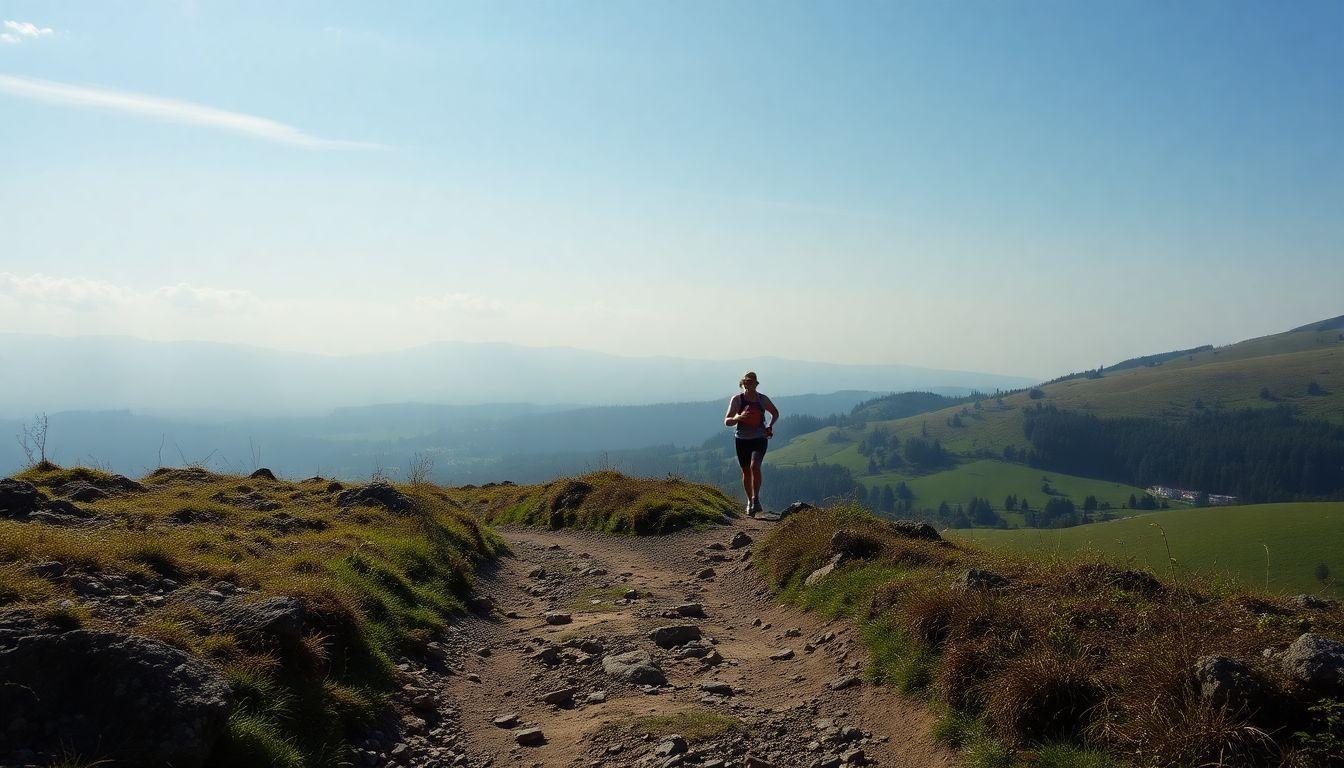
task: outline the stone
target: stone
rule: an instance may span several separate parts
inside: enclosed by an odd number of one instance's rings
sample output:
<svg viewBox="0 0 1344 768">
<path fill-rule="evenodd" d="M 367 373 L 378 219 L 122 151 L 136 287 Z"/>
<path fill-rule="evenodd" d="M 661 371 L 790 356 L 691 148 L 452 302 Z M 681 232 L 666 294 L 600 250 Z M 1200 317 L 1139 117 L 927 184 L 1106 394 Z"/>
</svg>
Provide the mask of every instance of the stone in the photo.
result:
<svg viewBox="0 0 1344 768">
<path fill-rule="evenodd" d="M 856 765 L 863 765 L 867 764 L 867 759 L 864 750 L 856 748 L 842 753 L 841 758 L 842 764 L 847 766 Z"/>
<path fill-rule="evenodd" d="M 925 521 L 901 520 L 895 520 L 890 523 L 891 529 L 899 535 L 908 538 L 930 541 L 941 541 L 942 537 L 934 527 Z"/>
<path fill-rule="evenodd" d="M 688 749 L 688 744 L 685 738 L 679 735 L 672 735 L 668 737 L 655 748 L 654 753 L 661 757 L 667 757 L 686 753 Z"/>
<path fill-rule="evenodd" d="M 228 600 L 220 607 L 219 620 L 221 626 L 252 647 L 277 646 L 296 650 L 303 644 L 303 633 L 307 616 L 304 606 L 297 598 L 285 596 L 274 596 L 250 603 L 236 597 Z"/>
<path fill-rule="evenodd" d="M 45 502 L 45 496 L 32 484 L 22 481 L 7 478 L 0 480 L 0 518 L 5 518 L 17 520 L 27 520 L 32 513 L 38 511 Z"/>
<path fill-rule="evenodd" d="M 812 586 L 832 573 L 844 562 L 844 555 L 837 554 L 825 565 L 813 571 L 804 579 L 804 586 Z"/>
<path fill-rule="evenodd" d="M 859 685 L 861 681 L 856 675 L 847 675 L 827 683 L 827 687 L 832 690 L 842 690 Z"/>
<path fill-rule="evenodd" d="M 703 604 L 696 602 L 690 602 L 679 605 L 674 609 L 674 613 L 683 617 L 706 618 L 706 614 L 704 610 Z"/>
<path fill-rule="evenodd" d="M 541 697 L 541 702 L 554 706 L 565 706 L 572 703 L 574 695 L 577 693 L 577 689 L 573 687 L 565 687 L 545 693 Z"/>
<path fill-rule="evenodd" d="M 519 716 L 515 713 L 505 713 L 497 716 L 492 720 L 492 724 L 499 728 L 510 729 L 517 725 L 519 721 Z"/>
<path fill-rule="evenodd" d="M 695 575 L 697 579 L 704 580 L 713 579 L 716 575 L 716 571 L 712 568 L 707 567 L 697 572 Z"/>
<path fill-rule="evenodd" d="M 955 590 L 967 592 L 974 591 L 985 591 L 1000 588 L 1009 584 L 1008 579 L 1001 575 L 992 571 L 976 568 L 972 568 L 960 574 L 953 586 Z"/>
<path fill-rule="evenodd" d="M 785 648 L 770 655 L 771 660 L 779 661 L 788 660 L 794 658 L 795 654 L 794 650 Z"/>
<path fill-rule="evenodd" d="M 71 500 L 83 503 L 95 502 L 107 497 L 108 493 L 102 489 L 86 481 L 74 481 L 63 484 L 58 490 L 59 494 Z"/>
<path fill-rule="evenodd" d="M 743 531 L 739 531 L 734 534 L 729 544 L 729 547 L 735 550 L 750 545 L 753 541 L 752 537 Z"/>
<path fill-rule="evenodd" d="M 779 513 L 780 518 L 817 508 L 813 505 L 800 501 L 795 501 Z"/>
<path fill-rule="evenodd" d="M 1299 594 L 1289 599 L 1289 602 L 1294 606 L 1301 609 L 1318 610 L 1326 610 L 1334 607 L 1338 604 L 1335 600 L 1308 594 Z"/>
<path fill-rule="evenodd" d="M 667 649 L 683 645 L 690 642 L 701 639 L 701 632 L 698 626 L 691 624 L 677 624 L 657 628 L 649 634 L 649 638 L 659 647 Z"/>
<path fill-rule="evenodd" d="M 624 653 L 609 655 L 603 658 L 602 663 L 605 673 L 622 681 L 634 684 L 660 686 L 666 684 L 666 679 L 661 669 L 653 660 L 648 651 L 642 650 L 635 650 Z"/>
<path fill-rule="evenodd" d="M 273 481 L 277 479 L 273 472 L 268 468 L 263 467 L 256 470 L 249 475 L 249 479 L 263 479 Z"/>
<path fill-rule="evenodd" d="M 564 625 L 572 622 L 572 615 L 569 613 L 556 611 L 546 612 L 544 617 L 547 625 Z"/>
<path fill-rule="evenodd" d="M 336 501 L 339 507 L 362 506 L 379 506 L 395 513 L 404 514 L 414 511 L 416 505 L 409 497 L 389 484 L 382 482 L 375 482 L 363 487 L 347 489 L 339 492 Z"/>
<path fill-rule="evenodd" d="M 100 631 L 77 630 L 56 634 L 39 634 L 20 638 L 14 646 L 0 652 L 0 708 L 10 726 L 8 738 L 38 752 L 96 755 L 114 762 L 153 767 L 197 768 L 203 764 L 218 737 L 223 733 L 233 701 L 229 684 L 209 665 L 163 643 L 143 637 Z M 37 724 L 63 722 L 62 728 L 47 730 Z M 26 731 L 15 732 L 14 722 L 32 724 Z"/>
<path fill-rule="evenodd" d="M 1193 669 L 1194 680 L 1202 699 L 1216 708 L 1230 708 L 1238 711 L 1246 708 L 1261 697 L 1263 689 L 1247 665 L 1228 656 L 1209 655 L 1198 660 Z"/>
<path fill-rule="evenodd" d="M 727 696 L 734 696 L 735 690 L 731 684 L 725 682 L 714 680 L 706 680 L 700 682 L 697 687 L 700 691 L 714 695 Z"/>
<path fill-rule="evenodd" d="M 542 729 L 534 727 L 522 730 L 516 733 L 514 739 L 519 745 L 526 746 L 539 746 L 546 743 L 546 738 Z"/>
<path fill-rule="evenodd" d="M 1292 643 L 1281 656 L 1280 663 L 1285 674 L 1296 682 L 1327 695 L 1344 695 L 1344 642 L 1313 633 L 1305 633 Z"/>
</svg>

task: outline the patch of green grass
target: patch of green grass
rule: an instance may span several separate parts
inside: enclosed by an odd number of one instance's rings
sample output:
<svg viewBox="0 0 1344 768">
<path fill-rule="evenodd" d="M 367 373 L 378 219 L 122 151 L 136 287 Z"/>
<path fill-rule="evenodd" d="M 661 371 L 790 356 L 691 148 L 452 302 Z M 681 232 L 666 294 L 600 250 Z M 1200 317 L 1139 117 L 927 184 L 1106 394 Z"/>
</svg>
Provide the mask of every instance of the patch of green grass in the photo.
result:
<svg viewBox="0 0 1344 768">
<path fill-rule="evenodd" d="M 734 717 L 703 709 L 694 709 L 670 715 L 647 716 L 636 718 L 628 722 L 628 729 L 661 737 L 678 734 L 684 737 L 689 742 L 702 741 L 743 727 L 742 721 Z"/>
<path fill-rule="evenodd" d="M 1167 550 L 1169 544 L 1177 575 L 1227 577 L 1242 586 L 1279 592 L 1325 592 L 1344 597 L 1344 555 L 1337 543 L 1344 540 L 1344 502 L 1323 502 L 1216 507 L 1161 511 L 1124 519 L 1055 530 L 968 530 L 955 532 L 956 537 L 985 547 L 1046 558 L 1102 557 L 1117 564 L 1138 566 L 1160 573 L 1169 572 Z M 1318 564 L 1325 564 L 1334 578 L 1322 583 L 1315 578 Z"/>
<path fill-rule="evenodd" d="M 870 653 L 869 675 L 874 681 L 891 685 L 903 694 L 917 694 L 926 690 L 933 676 L 936 657 L 929 648 L 910 637 L 909 633 L 897 625 L 891 614 L 884 614 L 861 625 L 862 637 Z"/>
<path fill-rule="evenodd" d="M 238 766 L 266 766 L 270 768 L 305 768 L 308 764 L 300 750 L 284 736 L 280 727 L 262 716 L 236 709 L 227 722 L 227 730 L 207 764 L 209 768 L 234 768 Z"/>
<path fill-rule="evenodd" d="M 613 471 L 598 471 L 574 478 L 567 478 L 536 486 L 508 486 L 454 491 L 470 508 L 477 509 L 491 523 L 544 526 L 554 528 L 576 528 L 613 533 L 656 535 L 687 528 L 698 528 L 737 515 L 737 505 L 716 488 L 673 478 L 632 478 Z"/>
</svg>

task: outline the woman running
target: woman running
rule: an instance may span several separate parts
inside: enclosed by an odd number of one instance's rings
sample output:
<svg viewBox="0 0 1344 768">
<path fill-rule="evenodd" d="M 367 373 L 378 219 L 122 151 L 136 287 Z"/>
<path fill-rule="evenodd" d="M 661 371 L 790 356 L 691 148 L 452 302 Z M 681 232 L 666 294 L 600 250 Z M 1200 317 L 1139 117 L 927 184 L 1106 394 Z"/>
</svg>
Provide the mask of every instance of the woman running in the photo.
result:
<svg viewBox="0 0 1344 768">
<path fill-rule="evenodd" d="M 767 448 L 768 439 L 773 436 L 773 425 L 779 421 L 779 412 L 767 396 L 756 391 L 759 384 L 756 372 L 749 371 L 740 379 L 739 385 L 744 391 L 731 398 L 724 422 L 725 426 L 735 426 L 736 451 L 742 474 L 743 486 L 747 496 L 746 512 L 749 517 L 763 510 L 759 500 L 761 481 L 761 464 Z M 771 414 L 770 424 L 766 426 L 764 415 L 766 411 Z"/>
</svg>

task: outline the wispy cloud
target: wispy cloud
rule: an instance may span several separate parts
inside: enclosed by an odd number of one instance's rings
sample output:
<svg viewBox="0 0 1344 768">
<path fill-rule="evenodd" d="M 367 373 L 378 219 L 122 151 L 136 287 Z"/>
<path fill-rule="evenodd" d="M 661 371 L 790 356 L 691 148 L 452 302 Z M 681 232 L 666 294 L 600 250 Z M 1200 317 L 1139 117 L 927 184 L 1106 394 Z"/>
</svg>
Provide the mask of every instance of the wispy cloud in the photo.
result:
<svg viewBox="0 0 1344 768">
<path fill-rule="evenodd" d="M 189 312 L 234 313 L 250 310 L 260 304 L 260 299 L 250 291 L 196 286 L 185 283 L 163 286 L 150 290 L 140 290 L 94 279 L 56 276 L 39 273 L 23 275 L 0 271 L 0 296 L 30 306 L 51 306 L 80 311 L 115 310 L 135 308 L 168 307 Z"/>
<path fill-rule="evenodd" d="M 511 308 L 508 304 L 494 297 L 458 292 L 448 292 L 441 295 L 416 297 L 414 304 L 421 309 L 438 312 L 460 312 L 472 315 L 492 315 L 502 313 Z"/>
<path fill-rule="evenodd" d="M 82 86 L 18 76 L 0 75 L 0 92 L 23 98 L 67 106 L 110 110 L 158 120 L 215 128 L 262 140 L 309 149 L 328 150 L 337 149 L 355 150 L 386 149 L 382 144 L 326 139 L 311 135 L 295 127 L 254 115 L 223 110 L 196 103 L 104 88 Z"/>
<path fill-rule="evenodd" d="M 11 20 L 4 20 L 0 28 L 0 44 L 18 45 L 28 40 L 33 40 L 54 35 L 54 29 L 47 27 L 40 27 L 30 22 L 23 22 Z"/>
</svg>

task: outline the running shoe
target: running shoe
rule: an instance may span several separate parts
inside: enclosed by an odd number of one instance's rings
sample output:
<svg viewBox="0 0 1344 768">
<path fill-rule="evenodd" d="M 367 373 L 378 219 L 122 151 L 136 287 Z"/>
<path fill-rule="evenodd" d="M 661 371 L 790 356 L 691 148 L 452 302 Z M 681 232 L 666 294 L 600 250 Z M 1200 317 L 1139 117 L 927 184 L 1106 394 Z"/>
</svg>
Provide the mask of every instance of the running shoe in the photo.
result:
<svg viewBox="0 0 1344 768">
<path fill-rule="evenodd" d="M 756 508 L 755 504 L 750 500 L 746 505 L 746 515 L 749 517 L 755 517 Z"/>
<path fill-rule="evenodd" d="M 758 498 L 752 500 L 752 508 L 753 514 L 760 513 L 764 511 L 762 506 Z"/>
</svg>

